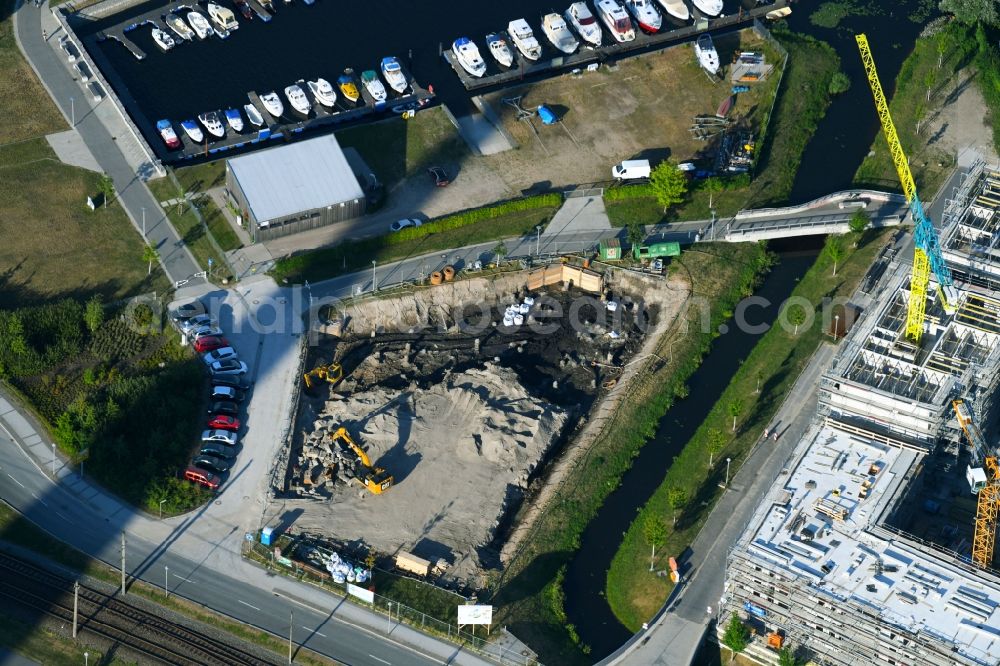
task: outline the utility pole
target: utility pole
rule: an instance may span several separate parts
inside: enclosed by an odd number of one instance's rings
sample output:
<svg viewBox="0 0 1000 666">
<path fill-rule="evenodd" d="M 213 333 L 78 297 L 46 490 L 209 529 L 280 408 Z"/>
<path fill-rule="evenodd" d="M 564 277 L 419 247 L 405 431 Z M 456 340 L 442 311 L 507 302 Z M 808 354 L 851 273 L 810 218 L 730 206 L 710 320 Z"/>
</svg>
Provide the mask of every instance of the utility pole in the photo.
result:
<svg viewBox="0 0 1000 666">
<path fill-rule="evenodd" d="M 141 207 L 142 217 L 142 233 L 144 241 L 146 240 L 146 211 L 145 207 Z"/>
<path fill-rule="evenodd" d="M 372 291 L 373 293 L 377 292 L 376 266 L 376 260 L 372 260 L 373 274 L 373 286 Z"/>
<path fill-rule="evenodd" d="M 293 622 L 293 609 L 290 609 L 289 614 L 289 645 L 288 660 L 288 664 L 292 664 L 293 654 L 293 644 L 292 640 Z"/>
<path fill-rule="evenodd" d="M 126 581 L 125 558 L 125 550 L 126 544 L 125 531 L 122 529 L 121 536 L 121 594 L 126 595 Z"/>
<path fill-rule="evenodd" d="M 74 597 L 73 616 L 73 620 L 72 637 L 75 639 L 77 636 L 78 618 L 78 597 L 79 587 L 80 587 L 78 582 L 74 582 Z"/>
</svg>

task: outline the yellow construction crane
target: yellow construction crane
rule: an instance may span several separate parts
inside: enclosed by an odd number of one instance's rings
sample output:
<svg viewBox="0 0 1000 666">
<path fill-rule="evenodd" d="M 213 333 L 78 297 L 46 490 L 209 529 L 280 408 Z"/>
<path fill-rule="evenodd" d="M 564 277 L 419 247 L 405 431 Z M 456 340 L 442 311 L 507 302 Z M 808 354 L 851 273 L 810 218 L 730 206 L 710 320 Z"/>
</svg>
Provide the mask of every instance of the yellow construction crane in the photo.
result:
<svg viewBox="0 0 1000 666">
<path fill-rule="evenodd" d="M 349 450 L 356 458 L 357 463 L 350 472 L 373 494 L 380 494 L 392 486 L 394 480 L 392 475 L 386 472 L 384 468 L 374 466 L 366 452 L 354 441 L 344 427 L 341 427 L 330 433 L 330 439 L 343 450 Z"/>
<path fill-rule="evenodd" d="M 303 377 L 306 387 L 311 389 L 317 380 L 323 380 L 332 385 L 337 384 L 344 376 L 342 366 L 336 362 L 328 365 L 319 365 L 303 375 Z"/>
<path fill-rule="evenodd" d="M 924 328 L 926 297 L 931 271 L 935 273 L 939 286 L 939 294 L 946 311 L 953 312 L 957 299 L 957 293 L 953 286 L 951 274 L 943 258 L 937 233 L 932 223 L 928 218 L 917 195 L 916 186 L 892 119 L 887 101 L 883 92 L 867 39 L 864 34 L 857 34 L 856 40 L 873 95 L 876 108 L 895 168 L 915 224 L 913 265 L 905 331 L 905 335 L 915 343 L 919 343 Z"/>
<path fill-rule="evenodd" d="M 989 449 L 966 400 L 959 399 L 952 402 L 956 417 L 972 448 L 973 463 L 966 469 L 971 491 L 977 495 L 977 508 L 972 553 L 972 560 L 975 565 L 984 568 L 992 566 L 998 514 L 1000 507 L 1000 468 L 995 453 Z"/>
</svg>

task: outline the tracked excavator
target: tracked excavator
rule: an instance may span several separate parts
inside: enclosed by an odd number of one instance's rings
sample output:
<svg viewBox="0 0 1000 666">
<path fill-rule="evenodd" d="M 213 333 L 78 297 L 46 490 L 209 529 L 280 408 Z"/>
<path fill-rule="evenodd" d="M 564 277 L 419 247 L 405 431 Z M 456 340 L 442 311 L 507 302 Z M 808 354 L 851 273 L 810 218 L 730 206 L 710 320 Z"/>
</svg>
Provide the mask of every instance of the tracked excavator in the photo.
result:
<svg viewBox="0 0 1000 666">
<path fill-rule="evenodd" d="M 340 382 L 344 376 L 343 367 L 338 363 L 332 363 L 328 365 L 319 365 L 303 375 L 304 382 L 308 389 L 313 388 L 316 383 L 320 381 L 325 381 L 333 386 Z"/>
<path fill-rule="evenodd" d="M 384 469 L 373 465 L 368 455 L 351 437 L 344 427 L 340 427 L 329 435 L 337 450 L 342 474 L 348 478 L 354 478 L 373 494 L 381 494 L 392 486 L 394 477 Z"/>
</svg>

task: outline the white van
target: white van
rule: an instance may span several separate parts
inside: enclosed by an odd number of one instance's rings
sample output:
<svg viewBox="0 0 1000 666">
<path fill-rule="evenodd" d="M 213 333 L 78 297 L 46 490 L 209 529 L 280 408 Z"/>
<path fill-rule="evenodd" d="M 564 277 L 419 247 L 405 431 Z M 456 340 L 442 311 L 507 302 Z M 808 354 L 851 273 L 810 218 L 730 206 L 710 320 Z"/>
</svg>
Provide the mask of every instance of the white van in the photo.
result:
<svg viewBox="0 0 1000 666">
<path fill-rule="evenodd" d="M 629 180 L 649 178 L 651 173 L 651 168 L 649 160 L 627 160 L 615 165 L 612 169 L 612 176 L 617 180 Z"/>
</svg>

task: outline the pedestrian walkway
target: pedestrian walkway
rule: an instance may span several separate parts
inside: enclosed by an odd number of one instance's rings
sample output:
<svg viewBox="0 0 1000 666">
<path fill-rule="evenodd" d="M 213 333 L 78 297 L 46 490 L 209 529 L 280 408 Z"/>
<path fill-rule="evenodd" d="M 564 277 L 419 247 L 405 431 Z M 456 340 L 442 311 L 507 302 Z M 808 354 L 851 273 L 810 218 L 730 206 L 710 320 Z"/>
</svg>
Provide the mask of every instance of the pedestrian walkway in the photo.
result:
<svg viewBox="0 0 1000 666">
<path fill-rule="evenodd" d="M 560 209 L 556 213 L 545 229 L 543 237 L 547 237 L 560 234 L 611 230 L 612 226 L 606 211 L 603 198 L 600 194 L 595 196 L 575 197 L 567 198 Z"/>
<path fill-rule="evenodd" d="M 468 115 L 457 117 L 458 131 L 473 152 L 482 155 L 491 155 L 506 151 L 514 147 L 505 136 L 501 133 L 480 113 L 472 113 Z"/>
<path fill-rule="evenodd" d="M 66 164 L 86 169 L 95 172 L 101 173 L 100 166 L 79 134 L 74 128 L 66 131 L 46 135 L 46 140 L 60 161 Z"/>
</svg>

